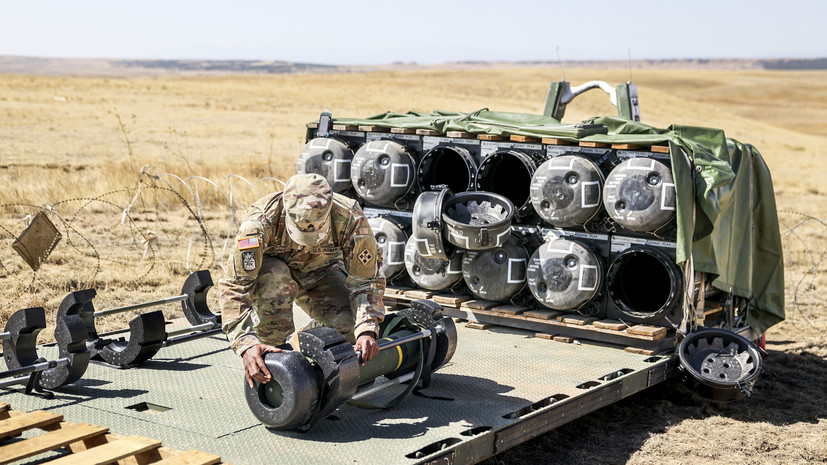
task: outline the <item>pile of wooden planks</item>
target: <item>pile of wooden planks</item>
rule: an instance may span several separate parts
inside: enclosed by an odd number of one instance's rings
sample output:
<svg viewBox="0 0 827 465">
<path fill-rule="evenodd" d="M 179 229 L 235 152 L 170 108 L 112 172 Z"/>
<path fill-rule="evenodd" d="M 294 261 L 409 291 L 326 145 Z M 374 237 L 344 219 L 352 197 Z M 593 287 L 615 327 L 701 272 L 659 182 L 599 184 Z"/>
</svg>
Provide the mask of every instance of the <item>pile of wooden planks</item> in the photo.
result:
<svg viewBox="0 0 827 465">
<path fill-rule="evenodd" d="M 218 456 L 195 450 L 183 452 L 161 446 L 161 441 L 138 436 L 122 436 L 109 433 L 108 428 L 82 423 L 73 424 L 63 421 L 63 415 L 56 413 L 42 410 L 27 412 L 11 410 L 9 404 L 0 402 L 0 465 L 4 465 L 43 454 L 47 454 L 44 460 L 37 462 L 49 465 L 129 463 L 134 464 L 191 465 L 209 465 L 223 463 Z M 39 429 L 42 434 L 34 435 L 24 439 L 20 439 L 21 434 Z"/>
<path fill-rule="evenodd" d="M 587 341 L 618 346 L 630 352 L 652 355 L 672 350 L 675 345 L 675 330 L 665 327 L 623 322 L 618 320 L 605 319 L 549 309 L 532 309 L 526 306 L 476 299 L 472 296 L 444 294 L 426 290 L 388 287 L 385 292 L 385 304 L 387 309 L 391 310 L 403 305 L 407 301 L 419 299 L 429 299 L 441 305 L 445 315 L 469 321 L 469 327 L 476 329 L 485 329 L 493 325 L 511 327 L 533 331 L 537 337 L 563 342 Z"/>
</svg>

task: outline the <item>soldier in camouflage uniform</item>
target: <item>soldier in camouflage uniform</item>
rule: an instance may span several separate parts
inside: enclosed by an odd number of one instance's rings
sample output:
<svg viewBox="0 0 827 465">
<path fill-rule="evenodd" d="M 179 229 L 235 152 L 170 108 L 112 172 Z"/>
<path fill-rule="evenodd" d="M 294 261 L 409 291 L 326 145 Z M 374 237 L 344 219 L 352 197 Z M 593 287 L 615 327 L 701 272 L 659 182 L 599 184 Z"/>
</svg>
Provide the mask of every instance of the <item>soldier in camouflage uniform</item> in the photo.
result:
<svg viewBox="0 0 827 465">
<path fill-rule="evenodd" d="M 234 352 L 243 357 L 247 381 L 267 382 L 271 378 L 262 358 L 265 353 L 279 351 L 278 347 L 294 330 L 292 307 L 295 301 L 317 324 L 334 328 L 345 335 L 363 354 L 363 361 L 371 360 L 379 350 L 376 341 L 378 326 L 384 316 L 382 297 L 386 281 L 381 271 L 381 256 L 368 222 L 355 201 L 332 191 L 326 179 L 316 174 L 294 175 L 287 182 L 283 191 L 266 196 L 251 205 L 241 223 L 235 243 L 224 268 L 225 277 L 218 282 L 223 326 Z"/>
</svg>

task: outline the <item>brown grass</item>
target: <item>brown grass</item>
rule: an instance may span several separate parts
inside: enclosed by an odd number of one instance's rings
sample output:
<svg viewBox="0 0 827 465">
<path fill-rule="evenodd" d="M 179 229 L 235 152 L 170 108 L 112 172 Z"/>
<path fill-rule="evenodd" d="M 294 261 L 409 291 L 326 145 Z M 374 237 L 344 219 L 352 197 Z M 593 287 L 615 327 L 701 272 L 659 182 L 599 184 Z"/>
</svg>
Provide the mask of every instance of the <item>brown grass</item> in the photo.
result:
<svg viewBox="0 0 827 465">
<path fill-rule="evenodd" d="M 387 71 L 371 73 L 187 78 L 173 77 L 117 78 L 0 76 L 0 248 L 0 327 L 12 312 L 24 307 L 43 306 L 52 314 L 67 291 L 93 286 L 99 290 L 95 305 L 100 309 L 176 294 L 189 270 L 208 266 L 216 277 L 226 234 L 233 234 L 233 215 L 262 193 L 279 187 L 277 181 L 265 180 L 253 187 L 233 175 L 251 180 L 289 177 L 303 142 L 305 123 L 318 118 L 319 111 L 330 108 L 334 116 L 366 116 L 387 111 L 475 110 L 482 109 L 536 113 L 542 110 L 548 82 L 560 78 L 558 69 L 518 69 Z M 488 463 L 546 462 L 551 455 L 563 463 L 809 463 L 827 461 L 827 395 L 822 385 L 827 373 L 827 308 L 824 272 L 813 274 L 814 263 L 823 270 L 827 228 L 827 189 L 821 176 L 827 173 L 827 72 L 813 72 L 636 70 L 644 122 L 663 127 L 673 123 L 724 128 L 728 136 L 756 145 L 772 170 L 786 250 L 788 321 L 771 329 L 767 372 L 758 380 L 754 399 L 723 406 L 702 402 L 681 386 L 663 386 L 621 402 L 494 459 Z M 34 274 L 10 248 L 13 238 L 23 230 L 25 217 L 40 206 L 54 206 L 52 218 L 66 234 L 40 272 Z M 592 90 L 568 107 L 567 122 L 615 112 L 604 95 Z M 567 78 L 576 84 L 595 78 L 615 83 L 628 80 L 628 70 L 567 70 Z M 157 245 L 143 257 L 147 229 L 160 236 Z M 103 321 L 103 329 L 125 326 L 128 314 Z M 136 198 L 127 221 L 121 223 L 123 209 Z M 136 197 L 139 175 L 143 167 L 147 175 Z M 188 179 L 186 187 L 166 172 Z"/>
</svg>

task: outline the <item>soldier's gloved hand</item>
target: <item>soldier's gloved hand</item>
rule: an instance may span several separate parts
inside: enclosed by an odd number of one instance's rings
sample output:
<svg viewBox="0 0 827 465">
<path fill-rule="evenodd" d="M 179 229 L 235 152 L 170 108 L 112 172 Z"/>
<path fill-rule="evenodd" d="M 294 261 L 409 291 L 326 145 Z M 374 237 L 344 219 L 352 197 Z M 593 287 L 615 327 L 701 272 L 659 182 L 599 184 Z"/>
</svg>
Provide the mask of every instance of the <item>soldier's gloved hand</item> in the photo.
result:
<svg viewBox="0 0 827 465">
<path fill-rule="evenodd" d="M 271 380 L 271 376 L 269 370 L 266 366 L 263 357 L 266 353 L 273 352 L 281 352 L 281 349 L 270 345 L 262 344 L 257 344 L 244 351 L 242 355 L 245 371 L 245 377 L 250 387 L 254 388 L 253 380 L 263 384 Z"/>
<path fill-rule="evenodd" d="M 357 339 L 354 349 L 358 351 L 361 350 L 362 356 L 362 366 L 366 362 L 374 358 L 379 353 L 379 347 L 375 339 L 375 334 L 372 332 L 361 333 Z"/>
</svg>

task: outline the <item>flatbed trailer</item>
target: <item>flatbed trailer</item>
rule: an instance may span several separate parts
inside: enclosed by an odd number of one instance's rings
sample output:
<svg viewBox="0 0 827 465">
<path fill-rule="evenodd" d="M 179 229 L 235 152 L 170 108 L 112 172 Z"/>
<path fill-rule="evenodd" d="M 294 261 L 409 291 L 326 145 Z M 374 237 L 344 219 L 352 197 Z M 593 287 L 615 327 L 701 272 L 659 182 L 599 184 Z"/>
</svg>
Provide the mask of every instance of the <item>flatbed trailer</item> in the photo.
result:
<svg viewBox="0 0 827 465">
<path fill-rule="evenodd" d="M 242 364 L 221 334 L 165 348 L 152 359 L 133 369 L 119 369 L 93 361 L 82 379 L 55 392 L 54 399 L 47 400 L 2 387 L 0 398 L 18 410 L 47 410 L 62 414 L 67 422 L 95 424 L 108 427 L 115 434 L 145 436 L 163 441 L 164 446 L 180 450 L 197 449 L 221 456 L 223 461 L 234 465 L 276 463 L 305 464 L 331 463 L 444 464 L 474 464 L 672 377 L 679 363 L 676 355 L 641 355 L 584 340 L 566 343 L 535 337 L 532 331 L 495 326 L 484 330 L 471 329 L 459 319 L 457 350 L 452 360 L 433 375 L 432 384 L 419 396 L 411 396 L 392 410 L 367 410 L 345 405 L 305 433 L 271 431 L 260 424 L 247 407 L 244 397 Z M 379 404 L 398 394 L 404 387 L 397 386 L 362 400 Z M 55 347 L 40 347 L 38 353 L 47 358 L 57 356 Z"/>
</svg>

